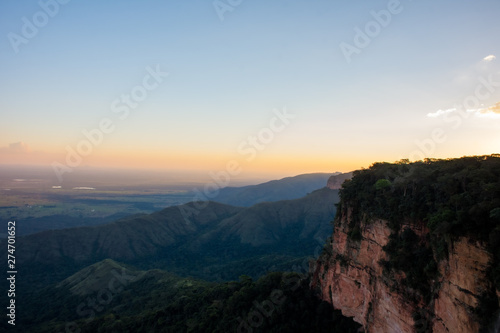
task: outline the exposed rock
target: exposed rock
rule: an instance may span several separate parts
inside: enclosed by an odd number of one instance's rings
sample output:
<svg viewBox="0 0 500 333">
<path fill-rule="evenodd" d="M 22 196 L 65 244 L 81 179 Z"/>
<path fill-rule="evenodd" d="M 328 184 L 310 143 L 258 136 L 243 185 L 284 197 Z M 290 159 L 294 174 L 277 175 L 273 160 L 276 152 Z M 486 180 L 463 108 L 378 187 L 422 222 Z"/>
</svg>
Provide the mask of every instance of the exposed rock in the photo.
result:
<svg viewBox="0 0 500 333">
<path fill-rule="evenodd" d="M 354 173 L 350 172 L 348 173 L 343 173 L 338 175 L 334 175 L 329 178 L 327 183 L 327 187 L 333 190 L 337 190 L 340 189 L 345 180 L 348 179 L 352 178 L 353 174 Z"/>
<path fill-rule="evenodd" d="M 420 323 L 414 321 L 414 314 L 419 311 L 424 311 L 430 315 L 433 332 L 478 332 L 480 326 L 472 311 L 478 304 L 478 299 L 483 292 L 492 286 L 485 273 L 492 259 L 483 244 L 463 238 L 450 241 L 449 257 L 439 263 L 440 278 L 437 289 L 433 291 L 437 298 L 426 303 L 418 293 L 405 285 L 403 271 L 388 275 L 379 262 L 388 258 L 383 248 L 388 242 L 392 231 L 385 220 L 377 219 L 360 222 L 361 240 L 353 240 L 348 236 L 351 231 L 349 225 L 351 218 L 349 208 L 347 214 L 337 219 L 331 244 L 331 253 L 327 250 L 314 265 L 312 287 L 318 290 L 322 299 L 332 304 L 336 309 L 340 309 L 345 316 L 353 317 L 355 321 L 363 325 L 365 332 L 417 332 L 416 328 Z M 429 232 L 423 223 L 403 224 L 401 229 L 410 228 L 419 236 L 423 237 Z"/>
<path fill-rule="evenodd" d="M 354 317 L 355 321 L 363 325 L 367 332 L 410 332 L 414 324 L 412 317 L 415 306 L 398 292 L 396 282 L 383 276 L 383 268 L 378 262 L 387 258 L 383 247 L 389 240 L 390 230 L 384 220 L 376 220 L 361 225 L 362 237 L 360 241 L 351 241 L 348 237 L 349 228 L 344 216 L 344 223 L 337 223 L 332 243 L 332 253 L 330 257 L 319 261 L 314 273 L 313 282 L 313 287 L 319 287 L 323 299 L 331 303 L 335 308 L 340 309 L 345 316 Z"/>
<path fill-rule="evenodd" d="M 433 327 L 433 332 L 478 332 L 480 327 L 479 323 L 473 320 L 472 310 L 478 305 L 478 297 L 485 291 L 491 287 L 490 283 L 487 279 L 486 272 L 492 258 L 490 253 L 486 251 L 484 245 L 478 242 L 471 242 L 467 239 L 462 237 L 452 243 L 448 250 L 449 252 L 448 260 L 443 260 L 439 266 L 439 271 L 442 276 L 441 285 L 438 296 L 435 302 L 434 311 L 436 318 Z"/>
</svg>

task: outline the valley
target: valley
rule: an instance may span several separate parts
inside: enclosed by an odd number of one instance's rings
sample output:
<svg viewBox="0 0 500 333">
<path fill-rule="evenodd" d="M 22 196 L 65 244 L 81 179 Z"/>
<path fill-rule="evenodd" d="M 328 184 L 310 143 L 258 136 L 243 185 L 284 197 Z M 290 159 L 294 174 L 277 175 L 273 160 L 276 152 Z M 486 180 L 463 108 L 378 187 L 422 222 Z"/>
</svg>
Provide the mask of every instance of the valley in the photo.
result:
<svg viewBox="0 0 500 333">
<path fill-rule="evenodd" d="M 498 211 L 500 203 L 500 156 L 492 155 L 443 160 L 428 160 L 417 162 L 375 163 L 368 169 L 329 176 L 324 186 L 296 199 L 260 202 L 247 207 L 230 205 L 213 201 L 188 203 L 172 206 L 150 213 L 133 214 L 102 225 L 49 230 L 16 238 L 16 264 L 21 272 L 16 279 L 16 318 L 19 331 L 140 332 L 269 332 L 301 328 L 318 332 L 378 332 L 397 331 L 415 333 L 434 331 L 476 332 L 494 327 L 499 309 L 498 292 Z M 303 192 L 305 176 L 231 190 L 233 199 L 248 198 L 248 192 L 265 193 L 274 185 L 278 194 L 284 183 L 293 183 Z"/>
<path fill-rule="evenodd" d="M 67 224 L 61 229 L 46 230 L 17 238 L 17 254 L 18 265 L 31 273 L 19 278 L 18 299 L 23 299 L 19 306 L 18 323 L 31 322 L 41 331 L 61 328 L 68 323 L 42 324 L 52 316 L 75 320 L 82 329 L 92 331 L 93 325 L 102 325 L 96 316 L 116 313 L 114 306 L 101 314 L 78 306 L 78 297 L 101 291 L 110 281 L 109 274 L 126 277 L 133 273 L 119 273 L 131 271 L 143 281 L 165 281 L 162 288 L 170 288 L 181 283 L 212 294 L 211 288 L 230 288 L 223 294 L 229 297 L 242 288 L 255 288 L 266 281 L 274 281 L 276 290 L 284 283 L 271 277 L 274 272 L 294 272 L 293 279 L 302 286 L 298 294 L 307 293 L 307 274 L 311 258 L 318 256 L 328 235 L 332 232 L 331 222 L 335 215 L 335 203 L 339 201 L 338 190 L 325 187 L 332 175 L 317 174 L 293 177 L 249 187 L 233 188 L 233 199 L 249 203 L 248 207 L 239 207 L 210 201 L 203 204 L 193 202 L 167 207 L 150 213 L 145 209 L 100 225 L 71 227 Z M 143 208 L 154 209 L 154 198 L 171 196 L 172 201 L 190 197 L 188 192 L 160 193 L 118 193 L 113 191 L 85 190 L 70 190 L 64 195 L 41 193 L 37 195 L 39 205 L 50 205 L 50 200 L 58 201 L 51 207 L 42 207 L 55 210 L 68 204 L 71 208 L 109 206 L 118 211 L 121 207 L 148 202 L 152 206 Z M 58 300 L 40 313 L 35 310 L 46 293 L 54 294 Z M 270 201 L 252 204 L 248 199 L 254 195 L 254 202 L 263 201 L 263 197 L 252 193 L 268 193 L 266 198 L 271 199 L 283 196 L 298 196 L 298 199 Z M 78 312 L 56 314 L 48 309 L 60 306 L 61 302 L 67 305 L 74 304 Z M 52 222 L 59 216 L 29 205 Z M 308 311 L 317 307 L 328 309 L 309 294 L 308 299 L 315 304 Z M 125 296 L 108 290 L 109 302 Z M 156 299 L 157 305 L 147 311 L 149 317 L 163 303 Z M 254 306 L 248 299 L 243 307 L 248 314 Z M 226 312 L 221 321 L 233 322 L 235 318 Z M 349 320 L 345 322 L 339 319 L 340 326 L 355 327 Z M 158 286 L 153 284 L 151 297 L 155 300 Z M 92 320 L 81 319 L 82 314 L 91 314 Z M 224 282 L 241 280 L 244 275 L 247 282 L 232 283 Z M 175 297 L 184 298 L 188 288 Z M 25 317 L 26 313 L 36 313 L 41 316 Z M 198 317 L 195 325 L 206 325 Z M 107 297 L 98 308 L 108 304 Z M 111 289 L 116 290 L 116 283 L 110 283 Z M 195 316 L 205 316 L 204 310 Z M 143 301 L 135 300 L 131 304 L 138 304 Z M 185 212 L 193 212 L 189 217 Z"/>
</svg>

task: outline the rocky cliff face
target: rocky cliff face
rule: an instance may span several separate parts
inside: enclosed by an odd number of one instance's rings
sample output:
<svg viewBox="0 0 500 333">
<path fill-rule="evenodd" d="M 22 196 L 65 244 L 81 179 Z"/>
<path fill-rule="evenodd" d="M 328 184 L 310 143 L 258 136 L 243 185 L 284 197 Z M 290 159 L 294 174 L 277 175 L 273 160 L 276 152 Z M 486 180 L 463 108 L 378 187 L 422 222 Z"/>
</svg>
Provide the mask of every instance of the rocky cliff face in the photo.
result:
<svg viewBox="0 0 500 333">
<path fill-rule="evenodd" d="M 349 173 L 344 173 L 336 175 L 331 176 L 328 180 L 327 185 L 327 187 L 333 190 L 336 190 L 341 189 L 342 183 L 347 179 L 353 178 L 352 177 L 353 173 L 351 172 L 347 172 Z"/>
<path fill-rule="evenodd" d="M 389 256 L 383 248 L 388 244 L 392 231 L 387 222 L 381 219 L 367 219 L 359 225 L 360 236 L 352 237 L 352 210 L 348 208 L 337 218 L 332 240 L 313 267 L 312 287 L 317 289 L 323 299 L 342 311 L 345 316 L 354 317 L 355 321 L 363 325 L 365 332 L 478 332 L 480 327 L 475 311 L 478 306 L 481 295 L 493 287 L 487 276 L 487 271 L 493 258 L 482 243 L 462 237 L 448 240 L 448 257 L 438 262 L 438 274 L 432 288 L 432 297 L 428 299 L 405 284 L 405 272 L 384 270 L 383 263 Z M 422 240 L 429 232 L 423 223 L 406 224 L 402 223 L 399 234 L 409 227 Z"/>
<path fill-rule="evenodd" d="M 474 309 L 478 306 L 479 297 L 487 290 L 491 288 L 491 284 L 488 280 L 486 274 L 492 260 L 492 256 L 485 248 L 484 244 L 477 242 L 473 242 L 466 238 L 462 237 L 452 242 L 448 250 L 449 255 L 447 260 L 441 261 L 439 265 L 439 271 L 441 275 L 441 286 L 438 291 L 438 296 L 434 303 L 433 312 L 435 316 L 433 327 L 433 332 L 478 332 L 480 327 L 473 314 Z"/>
</svg>

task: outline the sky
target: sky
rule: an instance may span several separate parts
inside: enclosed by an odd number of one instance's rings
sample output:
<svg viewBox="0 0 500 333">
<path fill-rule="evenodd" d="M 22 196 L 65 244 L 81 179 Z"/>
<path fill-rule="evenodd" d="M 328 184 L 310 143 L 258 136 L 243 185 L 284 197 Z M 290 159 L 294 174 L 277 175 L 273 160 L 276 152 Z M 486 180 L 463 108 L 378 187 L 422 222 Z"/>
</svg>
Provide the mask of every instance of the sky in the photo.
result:
<svg viewBox="0 0 500 333">
<path fill-rule="evenodd" d="M 463 1 L 459 0 L 321 1 L 284 0 L 102 1 L 54 0 L 26 1 L 6 0 L 0 2 L 0 164 L 25 164 L 51 167 L 60 179 L 76 169 L 110 167 L 239 174 L 284 176 L 312 172 L 351 171 L 381 161 L 393 162 L 401 159 L 446 158 L 500 153 L 500 2 L 496 0 Z"/>
</svg>

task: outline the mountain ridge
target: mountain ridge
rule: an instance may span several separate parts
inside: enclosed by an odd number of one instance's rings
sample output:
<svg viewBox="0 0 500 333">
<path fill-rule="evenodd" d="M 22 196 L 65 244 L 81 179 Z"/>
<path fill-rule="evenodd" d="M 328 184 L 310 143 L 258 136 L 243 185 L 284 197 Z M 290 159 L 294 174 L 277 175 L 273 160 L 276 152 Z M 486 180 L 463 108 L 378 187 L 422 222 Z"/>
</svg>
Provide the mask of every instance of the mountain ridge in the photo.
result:
<svg viewBox="0 0 500 333">
<path fill-rule="evenodd" d="M 329 178 L 333 175 L 338 175 L 342 173 L 335 172 L 333 173 L 315 173 L 303 174 L 270 181 L 255 185 L 251 185 L 240 187 L 227 187 L 220 189 L 219 193 L 214 199 L 215 201 L 236 206 L 249 207 L 258 203 L 267 202 L 296 199 L 300 198 L 315 190 L 319 189 L 325 186 Z"/>
<path fill-rule="evenodd" d="M 259 204 L 248 208 L 231 206 L 214 202 L 193 203 L 168 208 L 148 215 L 135 215 L 129 218 L 123 218 L 107 225 L 48 231 L 17 238 L 19 248 L 18 261 L 26 267 L 36 267 L 39 272 L 58 272 L 49 274 L 39 280 L 47 282 L 66 277 L 81 268 L 104 259 L 112 259 L 135 265 L 143 269 L 158 268 L 167 269 L 181 275 L 192 274 L 204 279 L 232 279 L 244 273 L 243 267 L 230 264 L 253 258 L 262 260 L 263 267 L 280 267 L 284 255 L 290 264 L 296 265 L 306 256 L 311 256 L 332 230 L 331 222 L 335 213 L 335 204 L 338 200 L 338 192 L 325 187 L 299 199 Z M 181 209 L 195 210 L 199 212 L 186 219 Z M 257 273 L 263 268 L 255 267 L 251 275 L 257 276 L 266 272 Z"/>
</svg>

